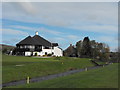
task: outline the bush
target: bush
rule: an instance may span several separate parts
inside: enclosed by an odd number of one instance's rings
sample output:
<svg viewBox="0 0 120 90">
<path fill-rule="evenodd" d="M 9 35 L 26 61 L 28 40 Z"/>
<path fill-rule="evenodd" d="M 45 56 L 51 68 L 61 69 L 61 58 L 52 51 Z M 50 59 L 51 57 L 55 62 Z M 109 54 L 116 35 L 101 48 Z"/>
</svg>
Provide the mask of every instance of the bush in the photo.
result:
<svg viewBox="0 0 120 90">
<path fill-rule="evenodd" d="M 78 68 L 73 67 L 69 67 L 68 70 L 76 70 Z"/>
<path fill-rule="evenodd" d="M 46 57 L 48 55 L 43 55 L 43 57 Z"/>
<path fill-rule="evenodd" d="M 35 53 L 35 56 L 37 56 L 37 53 Z"/>
<path fill-rule="evenodd" d="M 52 56 L 52 54 L 48 54 L 47 56 Z"/>
<path fill-rule="evenodd" d="M 62 58 L 60 57 L 55 57 L 55 60 L 60 60 Z"/>
<path fill-rule="evenodd" d="M 7 53 L 7 48 L 4 48 L 2 51 L 2 53 Z"/>
<path fill-rule="evenodd" d="M 101 53 L 100 56 L 99 60 L 107 62 L 108 60 L 109 62 L 109 53 Z"/>
</svg>

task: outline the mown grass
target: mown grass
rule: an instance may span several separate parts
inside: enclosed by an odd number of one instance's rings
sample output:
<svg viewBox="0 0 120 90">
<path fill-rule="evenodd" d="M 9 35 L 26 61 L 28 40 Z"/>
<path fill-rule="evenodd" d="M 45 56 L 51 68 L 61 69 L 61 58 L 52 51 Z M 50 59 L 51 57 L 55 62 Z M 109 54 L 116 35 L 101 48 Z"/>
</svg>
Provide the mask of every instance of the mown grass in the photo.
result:
<svg viewBox="0 0 120 90">
<path fill-rule="evenodd" d="M 8 82 L 13 81 L 24 79 L 26 79 L 27 76 L 31 77 L 30 78 L 42 76 L 46 76 L 46 75 L 58 73 L 67 71 L 72 68 L 76 69 L 81 68 L 83 68 L 93 66 L 92 62 L 91 64 L 88 58 L 76 58 L 62 57 L 58 58 L 60 57 L 43 58 L 24 57 L 22 56 L 13 56 L 3 55 L 2 58 L 2 80 L 3 78 L 2 82 L 4 83 Z M 24 65 L 22 66 L 15 66 L 17 65 Z"/>
<path fill-rule="evenodd" d="M 118 88 L 118 64 L 112 64 L 114 65 L 110 65 L 102 68 L 102 67 L 97 69 L 86 71 L 78 73 L 71 75 L 66 76 L 57 78 L 51 80 L 47 80 L 42 82 L 32 83 L 24 85 L 17 86 L 13 86 L 10 88 Z"/>
</svg>

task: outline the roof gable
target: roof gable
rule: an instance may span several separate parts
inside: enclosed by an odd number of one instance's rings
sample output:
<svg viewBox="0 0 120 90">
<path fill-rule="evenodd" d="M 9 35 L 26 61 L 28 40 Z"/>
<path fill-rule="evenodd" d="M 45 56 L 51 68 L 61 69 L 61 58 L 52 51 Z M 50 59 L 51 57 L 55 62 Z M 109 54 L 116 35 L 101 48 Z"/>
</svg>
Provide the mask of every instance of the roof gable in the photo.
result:
<svg viewBox="0 0 120 90">
<path fill-rule="evenodd" d="M 34 35 L 32 38 L 37 41 L 40 45 L 45 46 L 51 46 L 52 43 L 38 35 Z"/>
<path fill-rule="evenodd" d="M 40 44 L 36 41 L 30 36 L 27 37 L 18 43 L 16 44 L 19 45 L 17 44 L 22 45 L 26 45 L 24 44 L 31 45 L 38 45 Z"/>
<path fill-rule="evenodd" d="M 52 43 L 42 37 L 38 35 L 34 35 L 33 37 L 29 36 L 24 39 L 15 45 L 40 45 L 48 47 L 54 46 L 58 46 L 58 43 Z"/>
</svg>

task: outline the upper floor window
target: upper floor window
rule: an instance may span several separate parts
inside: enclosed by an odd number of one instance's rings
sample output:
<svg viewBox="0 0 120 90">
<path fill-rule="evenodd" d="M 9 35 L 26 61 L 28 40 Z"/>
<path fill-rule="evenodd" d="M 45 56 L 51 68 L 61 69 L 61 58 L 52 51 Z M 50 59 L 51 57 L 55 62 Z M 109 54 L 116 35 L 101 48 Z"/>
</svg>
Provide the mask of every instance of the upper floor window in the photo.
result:
<svg viewBox="0 0 120 90">
<path fill-rule="evenodd" d="M 45 45 L 44 49 L 50 49 L 50 47 L 46 47 Z"/>
<path fill-rule="evenodd" d="M 20 48 L 23 48 L 23 46 L 20 46 Z"/>
<path fill-rule="evenodd" d="M 33 45 L 29 46 L 30 48 L 34 48 L 36 46 L 31 46 Z"/>
</svg>

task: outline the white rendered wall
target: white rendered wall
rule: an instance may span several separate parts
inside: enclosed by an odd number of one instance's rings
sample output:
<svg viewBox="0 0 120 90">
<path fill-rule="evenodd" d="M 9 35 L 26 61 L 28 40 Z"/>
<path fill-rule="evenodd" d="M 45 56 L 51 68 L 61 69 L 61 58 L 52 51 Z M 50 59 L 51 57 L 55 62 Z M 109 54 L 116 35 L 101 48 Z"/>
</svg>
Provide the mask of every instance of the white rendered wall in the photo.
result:
<svg viewBox="0 0 120 90">
<path fill-rule="evenodd" d="M 54 47 L 54 55 L 57 56 L 63 56 L 63 51 L 58 47 Z"/>
<path fill-rule="evenodd" d="M 25 56 L 31 56 L 31 52 L 25 52 Z"/>
<path fill-rule="evenodd" d="M 52 49 L 42 49 L 42 51 L 45 55 L 45 52 L 47 52 L 47 54 L 53 54 L 51 53 L 55 51 Z"/>
<path fill-rule="evenodd" d="M 37 55 L 41 55 L 38 53 L 40 52 L 33 52 L 33 56 L 35 56 L 35 53 L 37 53 Z"/>
<path fill-rule="evenodd" d="M 35 53 L 37 53 L 37 55 L 42 56 L 46 54 L 44 53 L 51 54 L 52 54 L 52 51 L 54 54 L 54 50 L 52 49 L 44 49 L 42 45 L 42 51 L 40 52 L 34 52 L 33 51 L 33 55 L 35 55 Z"/>
<path fill-rule="evenodd" d="M 42 51 L 41 52 L 33 52 L 33 57 L 35 54 L 36 53 L 38 54 L 36 55 L 41 56 L 45 55 L 46 51 L 48 55 L 49 54 L 55 53 L 52 55 L 54 56 L 63 56 L 63 52 L 59 47 L 55 47 L 52 49 L 44 49 L 42 46 Z M 31 56 L 31 52 L 25 52 L 25 56 Z"/>
</svg>

